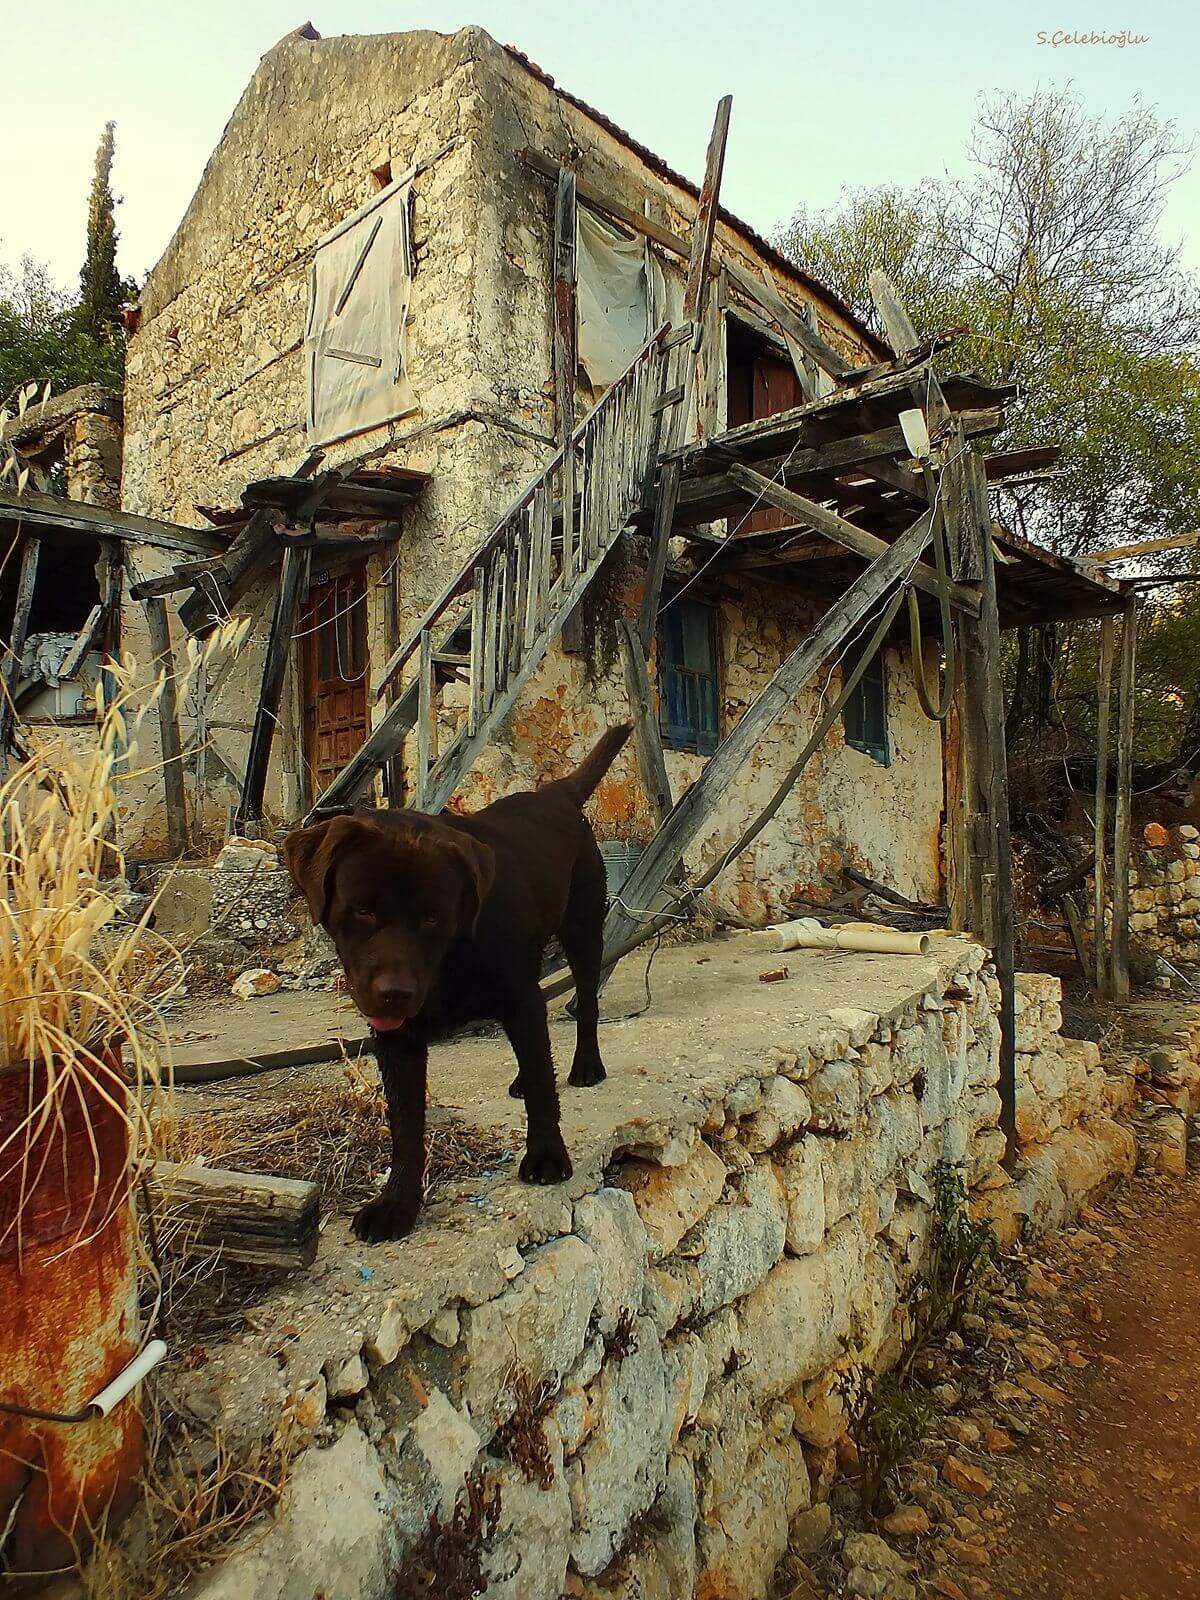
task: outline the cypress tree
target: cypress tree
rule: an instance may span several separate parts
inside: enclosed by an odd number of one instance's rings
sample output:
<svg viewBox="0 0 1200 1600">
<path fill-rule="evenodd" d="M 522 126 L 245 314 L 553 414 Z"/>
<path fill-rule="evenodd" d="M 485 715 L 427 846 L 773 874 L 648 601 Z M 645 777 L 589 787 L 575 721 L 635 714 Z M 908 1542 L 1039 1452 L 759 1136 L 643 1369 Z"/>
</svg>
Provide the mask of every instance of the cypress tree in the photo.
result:
<svg viewBox="0 0 1200 1600">
<path fill-rule="evenodd" d="M 117 231 L 115 225 L 115 202 L 111 187 L 111 171 L 114 149 L 114 121 L 106 123 L 97 152 L 88 206 L 86 254 L 80 277 L 80 298 L 77 315 L 80 329 L 102 343 L 118 343 L 122 333 L 121 312 L 124 289 L 116 264 Z"/>
</svg>

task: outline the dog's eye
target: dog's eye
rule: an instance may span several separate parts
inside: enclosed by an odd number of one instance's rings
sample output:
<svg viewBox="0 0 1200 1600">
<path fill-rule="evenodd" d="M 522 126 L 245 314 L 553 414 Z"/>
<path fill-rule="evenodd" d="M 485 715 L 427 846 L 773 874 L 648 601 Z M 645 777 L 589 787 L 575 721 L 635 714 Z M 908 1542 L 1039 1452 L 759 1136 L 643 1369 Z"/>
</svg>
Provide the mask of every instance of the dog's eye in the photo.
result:
<svg viewBox="0 0 1200 1600">
<path fill-rule="evenodd" d="M 376 914 L 368 908 L 362 907 L 355 907 L 353 913 L 356 918 L 365 922 L 373 923 L 378 920 Z"/>
<path fill-rule="evenodd" d="M 428 929 L 437 925 L 439 919 L 437 912 L 428 912 L 420 918 L 420 927 Z"/>
</svg>

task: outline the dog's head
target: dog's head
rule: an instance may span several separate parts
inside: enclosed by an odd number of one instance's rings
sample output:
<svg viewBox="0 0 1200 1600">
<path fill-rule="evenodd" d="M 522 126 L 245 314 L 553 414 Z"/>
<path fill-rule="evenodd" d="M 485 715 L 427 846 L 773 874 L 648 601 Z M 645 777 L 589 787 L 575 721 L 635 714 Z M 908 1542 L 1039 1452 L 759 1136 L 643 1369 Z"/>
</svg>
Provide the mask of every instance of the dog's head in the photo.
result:
<svg viewBox="0 0 1200 1600">
<path fill-rule="evenodd" d="M 378 1032 L 397 1028 L 423 1008 L 453 939 L 471 933 L 495 872 L 491 848 L 450 827 L 435 823 L 409 832 L 382 827 L 366 817 L 341 816 L 293 831 L 283 843 L 283 858 L 313 917 L 331 935 L 343 965 L 353 999 Z"/>
</svg>

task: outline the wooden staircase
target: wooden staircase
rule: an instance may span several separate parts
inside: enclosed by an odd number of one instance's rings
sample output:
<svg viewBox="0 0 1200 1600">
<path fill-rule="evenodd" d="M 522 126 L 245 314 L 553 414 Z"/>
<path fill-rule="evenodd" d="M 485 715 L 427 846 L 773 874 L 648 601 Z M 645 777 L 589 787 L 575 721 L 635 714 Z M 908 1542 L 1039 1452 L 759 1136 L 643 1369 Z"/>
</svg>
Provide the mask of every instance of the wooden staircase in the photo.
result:
<svg viewBox="0 0 1200 1600">
<path fill-rule="evenodd" d="M 449 582 L 384 668 L 377 687 L 382 696 L 409 665 L 416 670 L 368 738 L 315 803 L 311 817 L 351 804 L 415 727 L 416 741 L 411 806 L 436 813 L 459 786 L 559 634 L 621 533 L 652 498 L 662 442 L 675 436 L 676 409 L 686 405 L 693 326 L 687 323 L 679 332 L 662 326 L 561 448 L 508 509 L 488 537 Z M 450 683 L 467 686 L 466 705 L 451 706 L 443 692 Z M 438 727 L 451 716 L 458 721 L 444 745 L 438 748 Z"/>
</svg>

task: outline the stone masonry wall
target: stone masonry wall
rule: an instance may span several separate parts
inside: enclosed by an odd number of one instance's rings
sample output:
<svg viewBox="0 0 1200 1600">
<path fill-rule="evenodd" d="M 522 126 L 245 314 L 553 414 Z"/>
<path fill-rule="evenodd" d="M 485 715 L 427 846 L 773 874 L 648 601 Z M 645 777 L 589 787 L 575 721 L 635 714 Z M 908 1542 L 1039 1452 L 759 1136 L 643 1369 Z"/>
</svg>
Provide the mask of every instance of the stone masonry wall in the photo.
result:
<svg viewBox="0 0 1200 1600">
<path fill-rule="evenodd" d="M 1130 870 L 1130 929 L 1137 942 L 1153 953 L 1173 962 L 1192 964 L 1200 960 L 1200 830 L 1188 824 L 1169 828 L 1155 822 L 1145 826 L 1141 842 L 1133 849 Z"/>
<path fill-rule="evenodd" d="M 386 1252 L 371 1258 L 372 1286 L 352 1286 L 311 1333 L 304 1305 L 286 1302 L 295 1337 L 262 1369 L 263 1400 L 248 1375 L 224 1378 L 220 1352 L 194 1378 L 243 1426 L 259 1406 L 288 1408 L 313 1441 L 298 1459 L 282 1517 L 194 1587 L 193 1600 L 280 1600 L 323 1590 L 341 1600 L 384 1600 L 436 1512 L 445 1521 L 468 1476 L 499 1490 L 499 1519 L 489 1535 L 470 1535 L 487 1577 L 486 1600 L 758 1600 L 785 1545 L 790 1518 L 828 1493 L 844 1419 L 836 1377 L 848 1360 L 887 1364 L 899 1349 L 903 1291 L 922 1266 L 936 1163 L 961 1162 L 976 1206 L 994 1216 L 1001 1236 L 1060 1225 L 1101 1182 L 1133 1166 L 1133 1138 L 1113 1117 L 1129 1096 L 1125 1080 L 1108 1077 L 1093 1047 L 1062 1040 L 1057 979 L 1020 978 L 1021 1158 L 1012 1178 L 1000 1168 L 996 980 L 979 947 L 947 938 L 915 987 L 899 985 L 873 1007 L 868 967 L 846 966 L 848 1006 L 783 1014 L 772 1049 L 744 1049 L 733 1025 L 694 1074 L 660 1079 L 655 1114 L 636 1117 L 574 1204 L 548 1192 L 543 1232 L 512 1234 L 512 1206 L 472 1218 L 451 1271 L 432 1238 L 405 1241 L 399 1281 L 388 1291 Z"/>
</svg>

